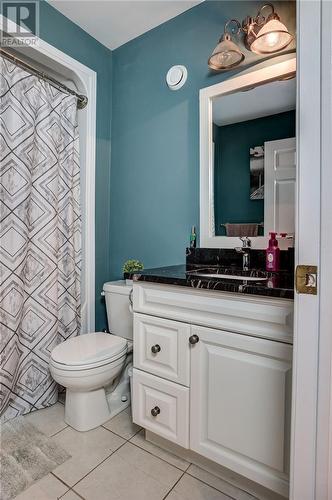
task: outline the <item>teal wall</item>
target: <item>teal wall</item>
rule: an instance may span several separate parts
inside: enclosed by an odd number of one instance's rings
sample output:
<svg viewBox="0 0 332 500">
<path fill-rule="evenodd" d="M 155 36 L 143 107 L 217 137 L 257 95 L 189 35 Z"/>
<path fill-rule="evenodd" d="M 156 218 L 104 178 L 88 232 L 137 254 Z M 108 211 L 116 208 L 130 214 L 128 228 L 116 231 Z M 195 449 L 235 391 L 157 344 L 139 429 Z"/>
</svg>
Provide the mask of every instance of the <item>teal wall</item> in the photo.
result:
<svg viewBox="0 0 332 500">
<path fill-rule="evenodd" d="M 109 250 L 110 246 L 110 238 L 109 234 L 110 222 L 109 215 L 111 144 L 111 108 L 112 76 L 112 54 L 109 50 L 43 0 L 40 4 L 40 37 L 47 42 L 94 70 L 97 74 L 97 120 L 96 143 L 96 263 L 96 282 L 95 286 L 96 294 L 96 329 L 104 328 L 106 324 L 105 308 L 100 296 L 100 292 L 105 279 L 109 277 L 110 273 Z"/>
<path fill-rule="evenodd" d="M 169 265 L 183 263 L 191 225 L 199 223 L 199 89 L 231 77 L 235 71 L 213 74 L 208 70 L 207 61 L 221 34 L 225 20 L 236 17 L 242 19 L 247 14 L 253 15 L 262 2 L 240 1 L 207 1 L 117 49 L 113 53 L 112 153 L 110 209 L 111 213 L 110 246 L 111 278 L 120 278 L 122 263 L 129 258 L 141 259 L 146 267 Z M 184 64 L 188 70 L 188 81 L 181 90 L 174 92 L 166 88 L 165 77 L 168 69 L 175 64 Z M 294 34 L 295 28 L 295 2 L 273 2 L 281 16 Z M 244 70 L 247 65 L 262 61 L 264 57 L 246 52 L 246 63 L 236 71 Z"/>
<path fill-rule="evenodd" d="M 223 29 L 223 23 L 231 17 L 243 18 L 247 14 L 255 12 L 262 2 L 248 1 L 207 1 L 111 52 L 47 3 L 40 2 L 40 37 L 97 72 L 96 224 L 96 329 L 106 327 L 105 307 L 99 296 L 104 281 L 121 277 L 122 262 L 131 257 L 142 259 L 146 267 L 182 263 L 191 225 L 199 222 L 199 128 L 198 99 L 199 89 L 227 78 L 264 58 L 245 51 L 247 61 L 238 70 L 221 74 L 213 74 L 208 71 L 207 60 Z M 165 73 L 174 63 L 187 65 L 189 76 L 185 87 L 177 92 L 170 91 L 165 84 Z M 282 18 L 295 33 L 295 2 L 274 2 Z M 112 151 L 110 145 L 112 125 Z"/>
<path fill-rule="evenodd" d="M 215 212 L 216 234 L 225 236 L 225 230 L 220 225 L 228 222 L 233 223 L 247 222 L 252 223 L 261 223 L 264 219 L 264 200 L 250 200 L 250 183 L 249 148 L 262 145 L 267 141 L 278 140 L 295 136 L 295 110 L 274 115 L 224 126 L 214 128 L 215 150 L 215 196 L 214 200 Z"/>
</svg>

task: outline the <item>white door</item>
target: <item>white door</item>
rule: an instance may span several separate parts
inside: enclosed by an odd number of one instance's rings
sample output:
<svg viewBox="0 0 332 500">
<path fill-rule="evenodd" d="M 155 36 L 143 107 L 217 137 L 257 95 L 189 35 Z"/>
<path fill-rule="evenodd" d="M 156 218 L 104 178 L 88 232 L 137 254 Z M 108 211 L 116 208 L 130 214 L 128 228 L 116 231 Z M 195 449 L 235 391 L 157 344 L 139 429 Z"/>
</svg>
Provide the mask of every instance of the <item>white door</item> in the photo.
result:
<svg viewBox="0 0 332 500">
<path fill-rule="evenodd" d="M 265 236 L 268 236 L 271 230 L 278 233 L 283 232 L 290 234 L 295 234 L 295 205 L 296 171 L 296 138 L 287 138 L 287 139 L 265 142 L 264 147 L 264 216 L 264 220 Z"/>
<path fill-rule="evenodd" d="M 332 394 L 331 386 L 332 358 L 331 354 L 332 342 L 331 328 L 332 320 L 332 261 L 331 257 L 332 237 L 332 188 L 331 149 L 332 125 L 331 121 L 332 97 L 331 83 L 332 75 L 332 39 L 331 35 L 332 15 L 332 3 L 324 0 L 310 1 L 297 0 L 297 175 L 297 206 L 295 252 L 295 264 L 318 266 L 318 278 L 317 295 L 295 294 L 294 311 L 295 316 L 294 335 L 292 424 L 290 500 L 328 500 L 332 498 Z"/>
<path fill-rule="evenodd" d="M 288 344 L 196 326 L 192 328 L 192 334 L 198 335 L 199 342 L 191 347 L 190 428 L 190 448 L 202 455 L 224 466 L 285 496 L 288 492 L 289 446 L 291 393 L 291 372 L 292 346 Z"/>
</svg>

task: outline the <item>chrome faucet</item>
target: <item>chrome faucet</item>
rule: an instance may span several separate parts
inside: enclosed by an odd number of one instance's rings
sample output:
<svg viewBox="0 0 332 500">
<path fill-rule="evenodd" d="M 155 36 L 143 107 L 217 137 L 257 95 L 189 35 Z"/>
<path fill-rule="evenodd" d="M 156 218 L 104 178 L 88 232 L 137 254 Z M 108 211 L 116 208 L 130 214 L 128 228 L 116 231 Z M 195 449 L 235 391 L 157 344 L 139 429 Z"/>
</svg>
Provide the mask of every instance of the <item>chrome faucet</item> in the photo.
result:
<svg viewBox="0 0 332 500">
<path fill-rule="evenodd" d="M 250 266 L 250 254 L 251 240 L 246 236 L 244 237 L 240 237 L 240 239 L 242 243 L 242 247 L 236 247 L 235 250 L 243 255 L 243 262 L 242 267 L 244 271 L 248 271 Z"/>
</svg>

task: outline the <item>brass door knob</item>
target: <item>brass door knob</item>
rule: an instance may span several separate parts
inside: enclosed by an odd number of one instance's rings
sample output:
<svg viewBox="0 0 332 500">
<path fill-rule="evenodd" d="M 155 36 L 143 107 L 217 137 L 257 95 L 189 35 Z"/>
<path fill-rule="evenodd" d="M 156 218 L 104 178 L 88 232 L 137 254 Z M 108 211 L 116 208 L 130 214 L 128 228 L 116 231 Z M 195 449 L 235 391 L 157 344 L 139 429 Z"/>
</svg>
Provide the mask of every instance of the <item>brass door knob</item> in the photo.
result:
<svg viewBox="0 0 332 500">
<path fill-rule="evenodd" d="M 156 406 L 152 409 L 151 410 L 151 414 L 154 418 L 155 417 L 160 414 L 160 410 L 161 411 L 159 407 L 157 406 Z"/>
<path fill-rule="evenodd" d="M 153 345 L 151 348 L 152 353 L 155 354 L 161 351 L 161 349 L 160 345 L 156 344 L 157 345 Z"/>
<path fill-rule="evenodd" d="M 195 344 L 199 342 L 199 338 L 198 335 L 195 334 L 191 336 L 190 335 L 189 340 L 190 344 L 194 345 Z"/>
</svg>

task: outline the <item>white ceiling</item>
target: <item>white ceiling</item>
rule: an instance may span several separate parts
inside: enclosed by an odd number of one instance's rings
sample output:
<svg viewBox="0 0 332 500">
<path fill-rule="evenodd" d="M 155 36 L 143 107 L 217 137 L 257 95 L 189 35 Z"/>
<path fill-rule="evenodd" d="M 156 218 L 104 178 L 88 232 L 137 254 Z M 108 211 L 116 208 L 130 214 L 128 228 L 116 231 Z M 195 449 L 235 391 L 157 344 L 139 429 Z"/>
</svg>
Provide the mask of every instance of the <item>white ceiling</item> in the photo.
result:
<svg viewBox="0 0 332 500">
<path fill-rule="evenodd" d="M 136 0 L 47 0 L 50 4 L 100 42 L 110 49 L 114 49 L 161 24 L 173 18 L 204 0 L 198 0 L 194 1 L 190 0 L 150 0 L 146 1 Z"/>
<path fill-rule="evenodd" d="M 213 121 L 216 125 L 221 126 L 240 122 L 284 112 L 295 109 L 296 105 L 296 78 L 285 81 L 277 81 L 258 87 L 246 92 L 239 92 L 232 94 L 215 98 L 213 101 Z"/>
</svg>

